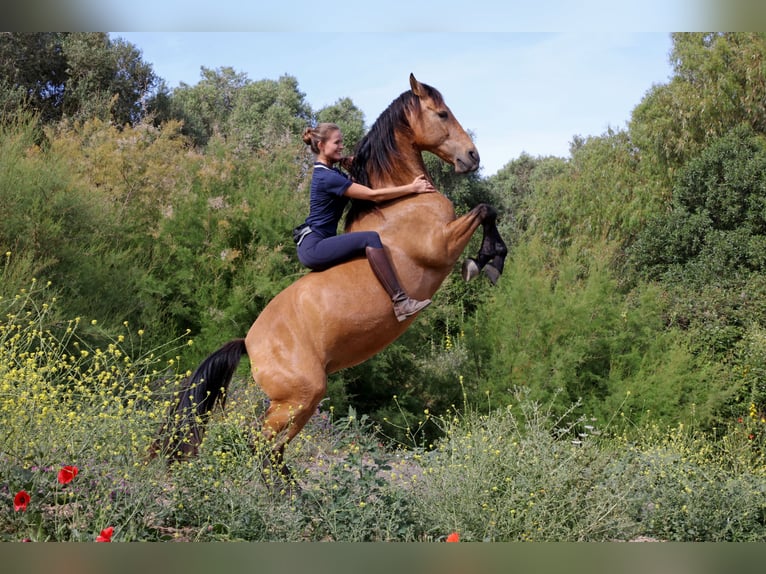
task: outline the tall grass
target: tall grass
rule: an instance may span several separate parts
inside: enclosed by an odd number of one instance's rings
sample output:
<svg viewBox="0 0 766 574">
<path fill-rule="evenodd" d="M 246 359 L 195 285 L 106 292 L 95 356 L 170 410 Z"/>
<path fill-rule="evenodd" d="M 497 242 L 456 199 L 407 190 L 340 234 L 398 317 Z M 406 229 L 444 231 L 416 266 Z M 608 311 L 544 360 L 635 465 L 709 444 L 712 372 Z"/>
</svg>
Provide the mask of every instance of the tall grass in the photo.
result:
<svg viewBox="0 0 766 574">
<path fill-rule="evenodd" d="M 142 347 L 144 334 L 128 326 L 102 349 L 90 345 L 86 336 L 93 319 L 60 320 L 46 288 L 33 283 L 17 296 L 0 299 L 0 541 L 94 541 L 105 528 L 113 527 L 113 541 L 215 540 L 302 541 L 441 541 L 454 531 L 465 541 L 596 541 L 633 539 L 735 541 L 766 539 L 766 462 L 763 455 L 762 420 L 755 410 L 713 436 L 684 425 L 668 428 L 647 425 L 626 433 L 579 416 L 575 405 L 563 414 L 519 391 L 509 405 L 477 407 L 468 403 L 442 414 L 427 412 L 412 428 L 410 445 L 384 444 L 377 428 L 365 417 L 320 409 L 286 454 L 300 488 L 270 486 L 264 479 L 260 456 L 250 449 L 255 424 L 265 405 L 265 397 L 244 378 L 235 379 L 224 413 L 214 413 L 199 457 L 169 466 L 146 455 L 185 369 L 177 359 L 179 347 L 191 343 L 183 337 L 157 350 Z M 77 467 L 78 473 L 60 482 L 58 476 L 63 467 Z M 29 495 L 28 504 L 13 505 L 21 491 Z M 422 445 L 418 437 L 436 435 L 442 438 Z M 438 432 L 417 432 L 421 425 L 433 425 Z"/>
</svg>

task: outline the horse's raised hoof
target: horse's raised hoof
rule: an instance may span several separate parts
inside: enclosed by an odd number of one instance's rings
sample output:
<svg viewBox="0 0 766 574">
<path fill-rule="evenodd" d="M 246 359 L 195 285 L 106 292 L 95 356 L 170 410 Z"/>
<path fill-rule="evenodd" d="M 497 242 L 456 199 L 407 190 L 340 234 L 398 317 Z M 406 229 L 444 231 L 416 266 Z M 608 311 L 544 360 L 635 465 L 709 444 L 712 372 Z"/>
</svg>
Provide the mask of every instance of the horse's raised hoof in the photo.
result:
<svg viewBox="0 0 766 574">
<path fill-rule="evenodd" d="M 467 282 L 479 275 L 480 269 L 478 265 L 475 260 L 471 258 L 467 258 L 462 265 L 462 270 L 461 272 L 463 280 Z"/>
<path fill-rule="evenodd" d="M 484 268 L 483 271 L 493 285 L 496 285 L 501 273 L 498 269 L 491 264 L 487 264 Z"/>
</svg>

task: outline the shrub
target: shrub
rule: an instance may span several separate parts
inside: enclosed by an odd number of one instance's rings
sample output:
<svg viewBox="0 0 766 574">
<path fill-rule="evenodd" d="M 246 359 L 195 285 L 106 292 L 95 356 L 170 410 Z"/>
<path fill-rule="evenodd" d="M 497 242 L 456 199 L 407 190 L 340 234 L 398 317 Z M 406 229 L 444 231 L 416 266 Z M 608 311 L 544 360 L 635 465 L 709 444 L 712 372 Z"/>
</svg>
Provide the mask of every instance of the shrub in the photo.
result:
<svg viewBox="0 0 766 574">
<path fill-rule="evenodd" d="M 0 495 L 5 498 L 22 489 L 31 495 L 26 512 L 0 527 L 2 539 L 63 540 L 93 540 L 101 530 L 111 525 L 117 528 L 116 538 L 127 539 L 143 536 L 149 501 L 160 497 L 161 488 L 151 486 L 145 465 L 147 445 L 158 424 L 162 409 L 170 403 L 158 395 L 157 381 L 165 376 L 168 364 L 158 352 L 142 349 L 142 333 L 133 333 L 127 328 L 104 349 L 91 347 L 79 334 L 85 322 L 79 318 L 67 322 L 58 330 L 52 323 L 55 300 L 40 302 L 46 289 L 34 287 L 10 299 L 0 299 L 3 320 L 0 324 L 0 414 L 3 421 L 0 442 Z M 78 467 L 77 476 L 64 484 L 56 481 L 56 474 L 64 466 Z"/>
<path fill-rule="evenodd" d="M 572 410 L 559 417 L 549 408 L 528 399 L 520 391 L 518 404 L 484 414 L 474 412 L 440 419 L 445 437 L 434 450 L 422 455 L 423 475 L 415 486 L 415 499 L 421 522 L 429 524 L 428 534 L 435 537 L 441 532 L 457 531 L 464 541 L 563 541 L 608 540 L 634 536 L 635 525 L 624 510 L 637 494 L 626 477 L 621 462 L 589 436 L 594 430 L 587 420 L 574 416 Z"/>
</svg>

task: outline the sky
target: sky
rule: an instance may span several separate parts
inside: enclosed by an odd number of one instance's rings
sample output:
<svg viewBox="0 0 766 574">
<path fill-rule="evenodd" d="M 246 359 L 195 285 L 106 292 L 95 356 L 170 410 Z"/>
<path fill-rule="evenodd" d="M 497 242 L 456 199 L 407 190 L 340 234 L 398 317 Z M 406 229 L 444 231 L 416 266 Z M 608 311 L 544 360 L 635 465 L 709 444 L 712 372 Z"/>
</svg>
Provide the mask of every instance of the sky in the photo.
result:
<svg viewBox="0 0 766 574">
<path fill-rule="evenodd" d="M 409 74 L 439 90 L 461 125 L 472 133 L 482 159 L 481 175 L 487 177 L 521 155 L 568 157 L 572 138 L 603 135 L 608 129 L 625 129 L 632 111 L 653 85 L 667 83 L 672 75 L 669 53 L 672 45 L 670 32 L 440 32 L 308 33 L 304 31 L 268 32 L 141 32 L 110 33 L 136 46 L 155 72 L 172 89 L 183 83 L 194 86 L 201 78 L 201 68 L 216 69 L 228 66 L 254 80 L 276 79 L 285 74 L 295 77 L 301 91 L 314 112 L 347 97 L 363 112 L 368 127 L 397 96 L 409 89 Z"/>
</svg>

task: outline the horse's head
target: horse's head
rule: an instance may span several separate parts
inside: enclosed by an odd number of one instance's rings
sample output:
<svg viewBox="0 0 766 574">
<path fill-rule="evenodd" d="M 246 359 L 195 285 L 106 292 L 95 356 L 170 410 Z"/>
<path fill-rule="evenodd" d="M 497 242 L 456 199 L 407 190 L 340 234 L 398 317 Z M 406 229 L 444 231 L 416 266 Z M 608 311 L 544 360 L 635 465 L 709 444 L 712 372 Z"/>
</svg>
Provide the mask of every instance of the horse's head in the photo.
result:
<svg viewBox="0 0 766 574">
<path fill-rule="evenodd" d="M 429 151 L 453 166 L 458 174 L 478 170 L 480 160 L 478 152 L 472 140 L 446 105 L 440 92 L 433 87 L 419 83 L 411 73 L 410 78 L 411 90 L 403 93 L 382 113 L 356 147 L 353 162 L 349 170 L 355 181 L 369 187 L 383 187 L 409 184 L 414 176 L 424 173 L 425 169 L 421 151 Z M 347 223 L 369 208 L 369 203 L 356 200 L 347 218 Z"/>
<path fill-rule="evenodd" d="M 420 82 L 410 73 L 410 84 L 412 93 L 415 97 L 415 105 L 410 108 L 408 118 L 413 134 L 413 142 L 418 148 L 435 154 L 444 161 L 453 165 L 457 174 L 478 170 L 480 159 L 479 154 L 471 138 L 454 116 L 437 90 Z"/>
</svg>

